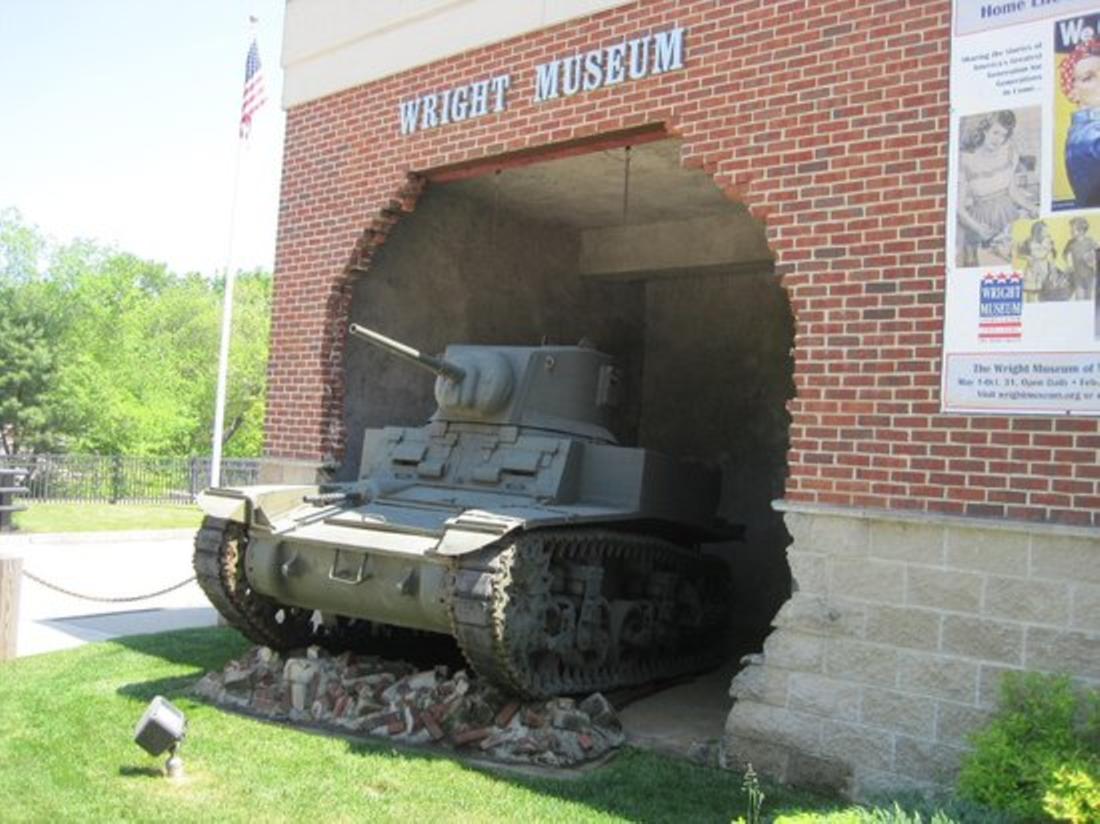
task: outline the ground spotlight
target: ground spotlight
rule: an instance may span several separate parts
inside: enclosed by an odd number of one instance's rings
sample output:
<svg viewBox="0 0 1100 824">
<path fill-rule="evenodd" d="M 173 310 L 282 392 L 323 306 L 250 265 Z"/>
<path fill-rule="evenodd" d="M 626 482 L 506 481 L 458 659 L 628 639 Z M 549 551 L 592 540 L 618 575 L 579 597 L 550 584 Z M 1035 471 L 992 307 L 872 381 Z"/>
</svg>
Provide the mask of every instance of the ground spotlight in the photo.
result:
<svg viewBox="0 0 1100 824">
<path fill-rule="evenodd" d="M 178 749 L 186 734 L 186 719 L 183 712 L 161 696 L 156 696 L 150 703 L 136 727 L 134 737 L 135 742 L 152 756 L 158 756 L 167 751 L 171 753 L 165 767 L 168 777 L 173 778 L 181 777 L 183 773 L 183 763 L 178 754 Z"/>
</svg>

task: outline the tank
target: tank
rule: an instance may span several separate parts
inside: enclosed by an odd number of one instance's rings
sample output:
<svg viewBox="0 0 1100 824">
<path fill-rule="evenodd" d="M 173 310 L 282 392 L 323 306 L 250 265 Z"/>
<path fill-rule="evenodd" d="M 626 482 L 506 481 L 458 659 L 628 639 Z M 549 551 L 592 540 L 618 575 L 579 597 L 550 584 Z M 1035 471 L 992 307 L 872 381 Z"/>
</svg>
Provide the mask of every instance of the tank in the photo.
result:
<svg viewBox="0 0 1100 824">
<path fill-rule="evenodd" d="M 702 552 L 703 543 L 737 538 L 738 528 L 715 519 L 720 480 L 715 470 L 654 451 L 619 445 L 609 427 L 623 384 L 614 359 L 588 345 L 493 346 L 452 344 L 438 358 L 353 323 L 349 333 L 435 374 L 436 411 L 424 426 L 366 429 L 357 479 L 346 483 L 206 489 L 198 498 L 206 517 L 196 538 L 194 564 L 199 583 L 226 621 L 254 642 L 281 649 L 313 644 L 391 655 L 418 653 L 443 636 L 452 636 L 474 671 L 510 693 L 529 698 L 621 688 L 713 667 L 727 653 L 731 589 L 726 563 Z"/>
</svg>

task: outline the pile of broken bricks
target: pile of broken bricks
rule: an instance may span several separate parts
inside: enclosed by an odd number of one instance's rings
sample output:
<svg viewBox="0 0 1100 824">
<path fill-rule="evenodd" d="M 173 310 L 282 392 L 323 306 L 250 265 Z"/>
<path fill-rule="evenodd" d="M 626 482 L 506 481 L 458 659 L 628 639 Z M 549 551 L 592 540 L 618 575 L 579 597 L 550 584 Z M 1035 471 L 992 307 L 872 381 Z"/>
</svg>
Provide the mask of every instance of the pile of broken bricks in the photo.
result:
<svg viewBox="0 0 1100 824">
<path fill-rule="evenodd" d="M 451 674 L 446 666 L 420 672 L 409 664 L 347 653 L 333 656 L 317 646 L 284 658 L 268 647 L 255 647 L 242 657 L 229 662 L 221 673 L 210 672 L 195 685 L 194 693 L 217 704 L 275 720 L 321 726 L 413 744 L 426 744 L 467 751 L 504 762 L 566 767 L 599 758 L 623 743 L 622 727 L 612 705 L 598 692 L 579 702 L 569 697 L 522 703 L 460 670 Z"/>
</svg>

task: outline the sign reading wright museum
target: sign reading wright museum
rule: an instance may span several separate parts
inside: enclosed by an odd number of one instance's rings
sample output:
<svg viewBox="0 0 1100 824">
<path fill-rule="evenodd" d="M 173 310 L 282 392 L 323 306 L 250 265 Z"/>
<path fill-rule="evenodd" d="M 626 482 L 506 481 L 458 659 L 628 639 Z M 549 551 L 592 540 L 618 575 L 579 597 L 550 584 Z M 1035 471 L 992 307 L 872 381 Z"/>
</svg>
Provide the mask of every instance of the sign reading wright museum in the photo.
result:
<svg viewBox="0 0 1100 824">
<path fill-rule="evenodd" d="M 684 68 L 685 27 L 674 27 L 656 33 L 641 35 L 606 46 L 544 62 L 536 67 L 531 91 L 532 101 L 537 104 Z M 400 134 L 405 135 L 478 118 L 507 109 L 512 86 L 511 73 L 501 73 L 408 99 L 398 103 Z"/>
</svg>

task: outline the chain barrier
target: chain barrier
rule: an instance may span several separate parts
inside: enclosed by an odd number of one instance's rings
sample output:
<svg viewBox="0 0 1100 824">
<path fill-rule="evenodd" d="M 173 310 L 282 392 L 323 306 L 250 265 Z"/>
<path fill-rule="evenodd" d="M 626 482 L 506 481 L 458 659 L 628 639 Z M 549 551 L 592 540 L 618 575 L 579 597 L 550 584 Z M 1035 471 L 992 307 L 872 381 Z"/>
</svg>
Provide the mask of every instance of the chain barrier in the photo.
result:
<svg viewBox="0 0 1100 824">
<path fill-rule="evenodd" d="M 65 588 L 49 582 L 23 569 L 23 576 L 47 588 L 72 597 L 82 600 L 101 603 L 123 603 L 147 600 L 177 590 L 197 580 L 195 575 L 174 585 L 145 595 L 121 597 L 101 597 L 82 594 Z"/>
</svg>

